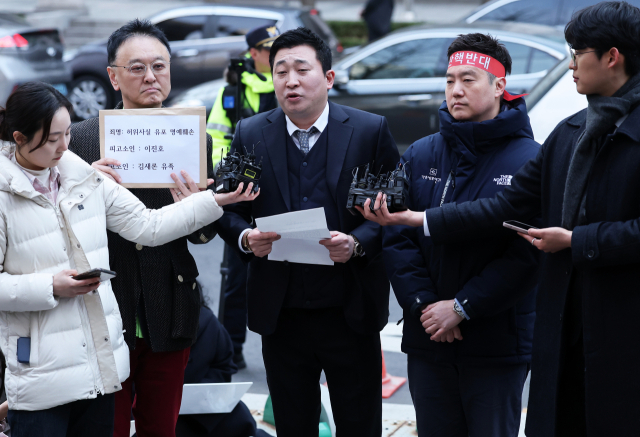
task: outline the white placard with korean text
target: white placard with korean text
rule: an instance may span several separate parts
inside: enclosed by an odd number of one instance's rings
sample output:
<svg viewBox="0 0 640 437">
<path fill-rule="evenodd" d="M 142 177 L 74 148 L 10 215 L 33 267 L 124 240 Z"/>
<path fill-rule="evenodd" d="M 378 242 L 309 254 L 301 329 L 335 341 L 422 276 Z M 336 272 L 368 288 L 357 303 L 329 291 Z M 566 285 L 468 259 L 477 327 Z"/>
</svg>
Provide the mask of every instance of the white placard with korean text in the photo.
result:
<svg viewBox="0 0 640 437">
<path fill-rule="evenodd" d="M 185 170 L 201 189 L 207 187 L 206 161 L 206 107 L 173 108 L 100 110 L 100 135 L 101 157 L 114 158 L 122 164 L 113 167 L 122 178 L 122 186 L 129 188 L 170 188 L 176 186 L 169 174 L 174 173 L 180 177 L 180 171 Z"/>
</svg>

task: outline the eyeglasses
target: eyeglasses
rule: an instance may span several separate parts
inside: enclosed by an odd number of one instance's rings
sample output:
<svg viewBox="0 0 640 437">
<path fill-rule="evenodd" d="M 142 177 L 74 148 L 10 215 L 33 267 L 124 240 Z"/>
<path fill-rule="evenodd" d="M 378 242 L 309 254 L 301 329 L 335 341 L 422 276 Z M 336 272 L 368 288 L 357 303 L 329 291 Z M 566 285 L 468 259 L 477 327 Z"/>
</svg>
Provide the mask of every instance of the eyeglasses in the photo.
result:
<svg viewBox="0 0 640 437">
<path fill-rule="evenodd" d="M 570 50 L 571 56 L 571 58 L 573 62 L 574 66 L 577 65 L 577 59 L 576 61 L 577 56 L 588 53 L 596 52 L 596 50 L 586 51 L 577 51 L 573 49 Z"/>
<path fill-rule="evenodd" d="M 139 62 L 127 66 L 109 65 L 112 67 L 123 68 L 127 70 L 131 74 L 134 76 L 145 76 L 147 69 L 147 65 L 143 63 Z M 151 70 L 154 75 L 160 75 L 167 74 L 169 70 L 170 62 L 158 61 L 151 64 Z"/>
</svg>

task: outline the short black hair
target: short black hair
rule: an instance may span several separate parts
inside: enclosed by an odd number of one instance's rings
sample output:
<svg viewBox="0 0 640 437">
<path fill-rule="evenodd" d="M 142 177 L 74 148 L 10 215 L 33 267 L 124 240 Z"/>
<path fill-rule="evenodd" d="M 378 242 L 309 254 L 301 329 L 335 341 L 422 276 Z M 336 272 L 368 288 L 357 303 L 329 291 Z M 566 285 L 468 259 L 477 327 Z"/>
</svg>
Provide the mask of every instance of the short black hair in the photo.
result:
<svg viewBox="0 0 640 437">
<path fill-rule="evenodd" d="M 447 51 L 447 60 L 455 53 L 461 51 L 472 51 L 484 54 L 492 57 L 498 61 L 504 66 L 506 75 L 511 74 L 512 61 L 511 57 L 505 46 L 489 34 L 475 33 L 461 34 L 452 42 Z M 487 71 L 491 84 L 497 77 Z"/>
<path fill-rule="evenodd" d="M 148 20 L 133 19 L 112 33 L 108 39 L 107 46 L 108 61 L 109 65 L 113 65 L 116 59 L 118 48 L 129 38 L 135 36 L 147 36 L 155 38 L 161 42 L 167 49 L 171 56 L 171 49 L 168 41 L 163 31 L 154 25 Z"/>
<path fill-rule="evenodd" d="M 271 48 L 270 53 L 269 60 L 272 72 L 274 67 L 274 60 L 277 53 L 280 49 L 288 49 L 304 45 L 309 46 L 315 50 L 317 60 L 321 63 L 324 73 L 330 70 L 332 65 L 332 53 L 326 42 L 315 33 L 307 28 L 299 27 L 299 28 L 290 30 L 283 33 L 275 40 Z"/>
<path fill-rule="evenodd" d="M 625 2 L 602 2 L 575 12 L 570 21 L 565 27 L 565 38 L 570 47 L 576 50 L 582 50 L 586 48 L 594 48 L 599 59 L 614 46 L 625 58 L 625 73 L 631 77 L 640 71 L 640 9 Z"/>
<path fill-rule="evenodd" d="M 58 110 L 64 107 L 72 114 L 73 106 L 62 94 L 51 85 L 40 82 L 27 82 L 16 89 L 9 97 L 6 104 L 6 108 L 0 108 L 0 140 L 15 143 L 13 133 L 17 131 L 26 136 L 26 142 L 30 142 L 38 131 L 42 128 L 42 137 L 39 143 L 28 152 L 31 153 L 45 144 L 48 139 L 52 120 Z"/>
</svg>

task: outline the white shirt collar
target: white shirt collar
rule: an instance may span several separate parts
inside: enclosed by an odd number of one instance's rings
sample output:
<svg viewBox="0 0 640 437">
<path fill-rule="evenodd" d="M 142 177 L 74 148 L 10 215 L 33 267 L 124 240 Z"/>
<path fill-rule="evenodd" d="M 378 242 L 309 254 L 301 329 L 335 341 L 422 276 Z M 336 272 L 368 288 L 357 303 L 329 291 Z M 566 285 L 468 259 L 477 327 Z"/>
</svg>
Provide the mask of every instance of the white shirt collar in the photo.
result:
<svg viewBox="0 0 640 437">
<path fill-rule="evenodd" d="M 315 126 L 321 134 L 326 127 L 328 123 L 329 109 L 329 103 L 328 101 L 322 113 L 314 123 L 307 131 L 312 128 L 311 127 Z M 287 130 L 291 137 L 295 131 L 299 129 L 291 120 L 286 114 L 285 116 L 286 120 Z"/>
</svg>

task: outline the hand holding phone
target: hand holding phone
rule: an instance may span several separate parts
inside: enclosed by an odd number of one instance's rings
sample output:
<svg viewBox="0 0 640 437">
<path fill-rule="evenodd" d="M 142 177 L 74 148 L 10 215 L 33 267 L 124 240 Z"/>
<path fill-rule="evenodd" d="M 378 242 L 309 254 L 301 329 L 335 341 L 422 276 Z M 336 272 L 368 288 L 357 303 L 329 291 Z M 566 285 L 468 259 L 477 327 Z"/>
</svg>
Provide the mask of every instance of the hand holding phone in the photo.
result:
<svg viewBox="0 0 640 437">
<path fill-rule="evenodd" d="M 95 268 L 88 271 L 71 277 L 75 280 L 81 280 L 95 278 L 99 278 L 99 282 L 103 282 L 116 276 L 116 272 L 100 268 Z"/>
<path fill-rule="evenodd" d="M 512 220 L 509 221 L 507 221 L 503 222 L 503 226 L 509 229 L 511 229 L 524 234 L 528 234 L 528 230 L 531 229 L 539 229 L 535 227 L 518 221 Z"/>
<path fill-rule="evenodd" d="M 74 276 L 78 277 L 78 272 L 75 270 L 64 270 L 54 275 L 53 280 L 53 294 L 58 297 L 65 298 L 71 298 L 82 295 L 97 289 L 100 285 L 100 277 L 91 277 L 88 279 L 81 279 L 77 280 L 72 277 Z"/>
</svg>

